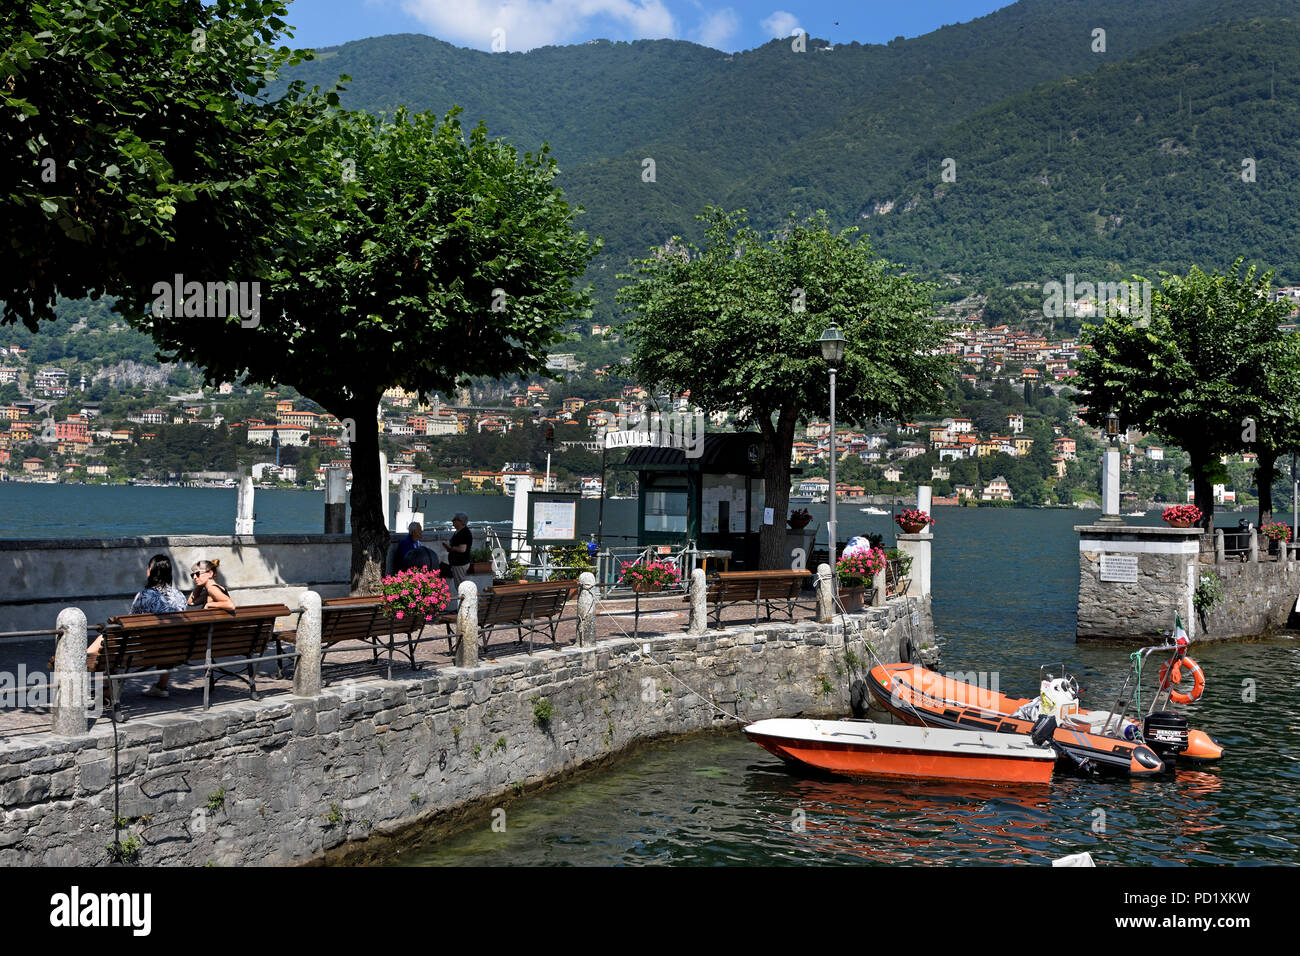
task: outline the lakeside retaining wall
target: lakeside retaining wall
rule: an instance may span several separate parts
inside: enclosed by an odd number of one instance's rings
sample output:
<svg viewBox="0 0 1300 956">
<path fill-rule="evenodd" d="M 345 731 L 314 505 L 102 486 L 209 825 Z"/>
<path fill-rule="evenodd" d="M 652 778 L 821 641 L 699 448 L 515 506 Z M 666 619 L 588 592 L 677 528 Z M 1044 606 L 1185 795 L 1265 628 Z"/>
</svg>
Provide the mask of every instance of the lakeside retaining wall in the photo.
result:
<svg viewBox="0 0 1300 956">
<path fill-rule="evenodd" d="M 1175 611 L 1180 615 L 1190 637 L 1198 641 L 1227 640 L 1265 636 L 1285 626 L 1300 594 L 1300 561 L 1293 546 L 1277 561 L 1257 544 L 1239 560 L 1225 554 L 1222 531 L 1217 536 L 1203 535 L 1201 529 L 1118 525 L 1079 525 L 1079 581 L 1076 639 L 1152 643 L 1159 643 L 1171 633 Z M 1193 596 L 1202 575 L 1216 572 L 1223 583 L 1223 599 L 1202 617 L 1194 609 Z"/>
<path fill-rule="evenodd" d="M 909 638 L 917 647 L 934 645 L 930 598 L 899 598 L 831 623 L 777 623 L 576 646 L 470 667 L 449 667 L 396 680 L 332 685 L 313 698 L 290 696 L 220 705 L 211 710 L 135 719 L 117 726 L 117 813 L 130 822 L 121 837 L 138 839 L 140 864 L 286 864 L 336 856 L 373 835 L 390 835 L 476 809 L 487 818 L 492 801 L 607 757 L 636 742 L 730 724 L 774 716 L 847 714 L 852 685 L 872 663 L 864 642 L 885 662 L 897 661 Z M 87 865 L 103 862 L 114 835 L 114 730 L 103 718 L 87 734 L 69 738 L 45 733 L 0 742 L 0 866 Z"/>
</svg>

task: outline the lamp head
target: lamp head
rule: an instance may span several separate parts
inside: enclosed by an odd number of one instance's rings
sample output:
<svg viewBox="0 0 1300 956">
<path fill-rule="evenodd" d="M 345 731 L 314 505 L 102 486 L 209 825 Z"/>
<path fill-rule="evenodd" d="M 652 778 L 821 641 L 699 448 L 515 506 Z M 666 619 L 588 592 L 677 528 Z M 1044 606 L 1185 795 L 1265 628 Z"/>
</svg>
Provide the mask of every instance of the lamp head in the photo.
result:
<svg viewBox="0 0 1300 956">
<path fill-rule="evenodd" d="M 830 365 L 834 366 L 839 364 L 843 358 L 846 340 L 837 324 L 833 322 L 821 335 L 819 341 L 825 361 Z"/>
</svg>

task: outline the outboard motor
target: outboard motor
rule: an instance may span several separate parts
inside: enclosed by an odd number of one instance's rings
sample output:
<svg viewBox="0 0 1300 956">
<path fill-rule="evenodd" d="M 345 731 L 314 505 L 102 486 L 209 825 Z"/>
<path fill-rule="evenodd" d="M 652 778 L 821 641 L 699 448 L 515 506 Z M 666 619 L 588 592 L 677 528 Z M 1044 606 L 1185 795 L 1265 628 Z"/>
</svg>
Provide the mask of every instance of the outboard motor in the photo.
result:
<svg viewBox="0 0 1300 956">
<path fill-rule="evenodd" d="M 1039 717 L 1035 722 L 1031 730 L 1030 736 L 1033 743 L 1038 747 L 1049 746 L 1054 739 L 1054 734 L 1057 727 L 1057 721 L 1054 715 L 1045 715 Z"/>
<path fill-rule="evenodd" d="M 1188 747 L 1188 721 L 1184 715 L 1168 711 L 1159 711 L 1149 714 L 1145 719 L 1143 725 L 1143 734 L 1146 743 L 1161 759 L 1166 765 L 1172 767 L 1178 755 L 1184 752 Z"/>
</svg>

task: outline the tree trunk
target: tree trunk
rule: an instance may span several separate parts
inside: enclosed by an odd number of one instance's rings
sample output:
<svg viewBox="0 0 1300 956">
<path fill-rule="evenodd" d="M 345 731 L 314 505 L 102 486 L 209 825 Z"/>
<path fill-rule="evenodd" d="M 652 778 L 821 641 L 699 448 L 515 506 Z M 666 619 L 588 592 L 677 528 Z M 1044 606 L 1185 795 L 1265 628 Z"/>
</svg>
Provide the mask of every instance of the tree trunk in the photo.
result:
<svg viewBox="0 0 1300 956">
<path fill-rule="evenodd" d="M 1203 514 L 1200 524 L 1205 531 L 1213 531 L 1214 496 L 1212 484 L 1206 474 L 1206 470 L 1212 459 L 1206 451 L 1189 449 L 1194 489 L 1194 504 Z"/>
<path fill-rule="evenodd" d="M 380 488 L 378 433 L 373 416 L 377 398 L 354 403 L 345 409 L 346 417 L 355 422 L 355 440 L 351 443 L 352 485 L 350 496 L 351 516 L 352 554 L 350 576 L 352 594 L 374 594 L 382 577 L 389 544 L 389 533 L 384 521 L 381 494 L 387 494 L 388 488 Z"/>
<path fill-rule="evenodd" d="M 1255 477 L 1259 494 L 1258 521 L 1257 527 L 1262 528 L 1264 524 L 1272 519 L 1273 504 L 1272 499 L 1273 484 L 1277 476 L 1276 462 L 1278 457 L 1275 452 L 1261 450 L 1258 454 L 1258 463 Z"/>
<path fill-rule="evenodd" d="M 759 567 L 764 570 L 788 570 L 790 561 L 786 548 L 786 518 L 788 514 L 790 483 L 790 462 L 796 421 L 793 413 L 782 410 L 774 427 L 769 416 L 758 416 L 764 443 L 764 506 L 773 510 L 773 525 L 761 525 Z"/>
</svg>

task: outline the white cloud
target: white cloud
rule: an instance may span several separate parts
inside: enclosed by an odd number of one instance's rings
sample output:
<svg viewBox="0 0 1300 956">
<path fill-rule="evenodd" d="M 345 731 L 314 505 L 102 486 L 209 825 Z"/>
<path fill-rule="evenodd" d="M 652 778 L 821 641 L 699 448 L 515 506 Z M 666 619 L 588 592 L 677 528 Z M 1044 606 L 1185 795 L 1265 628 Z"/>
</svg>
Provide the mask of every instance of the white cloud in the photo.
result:
<svg viewBox="0 0 1300 956">
<path fill-rule="evenodd" d="M 770 16 L 760 22 L 760 26 L 771 36 L 777 38 L 785 38 L 791 36 L 799 27 L 799 22 L 796 16 L 785 11 L 778 10 L 773 12 Z"/>
<path fill-rule="evenodd" d="M 587 30 L 590 20 L 611 21 L 624 29 L 630 38 L 660 38 L 676 36 L 676 23 L 662 0 L 502 0 L 402 0 L 403 9 L 422 23 L 438 38 L 482 49 L 492 49 L 493 30 L 503 29 L 506 51 L 520 51 L 571 40 Z"/>
<path fill-rule="evenodd" d="M 727 7 L 708 15 L 694 31 L 695 40 L 705 46 L 726 51 L 733 51 L 732 38 L 741 25 L 739 19 L 733 8 Z"/>
</svg>

